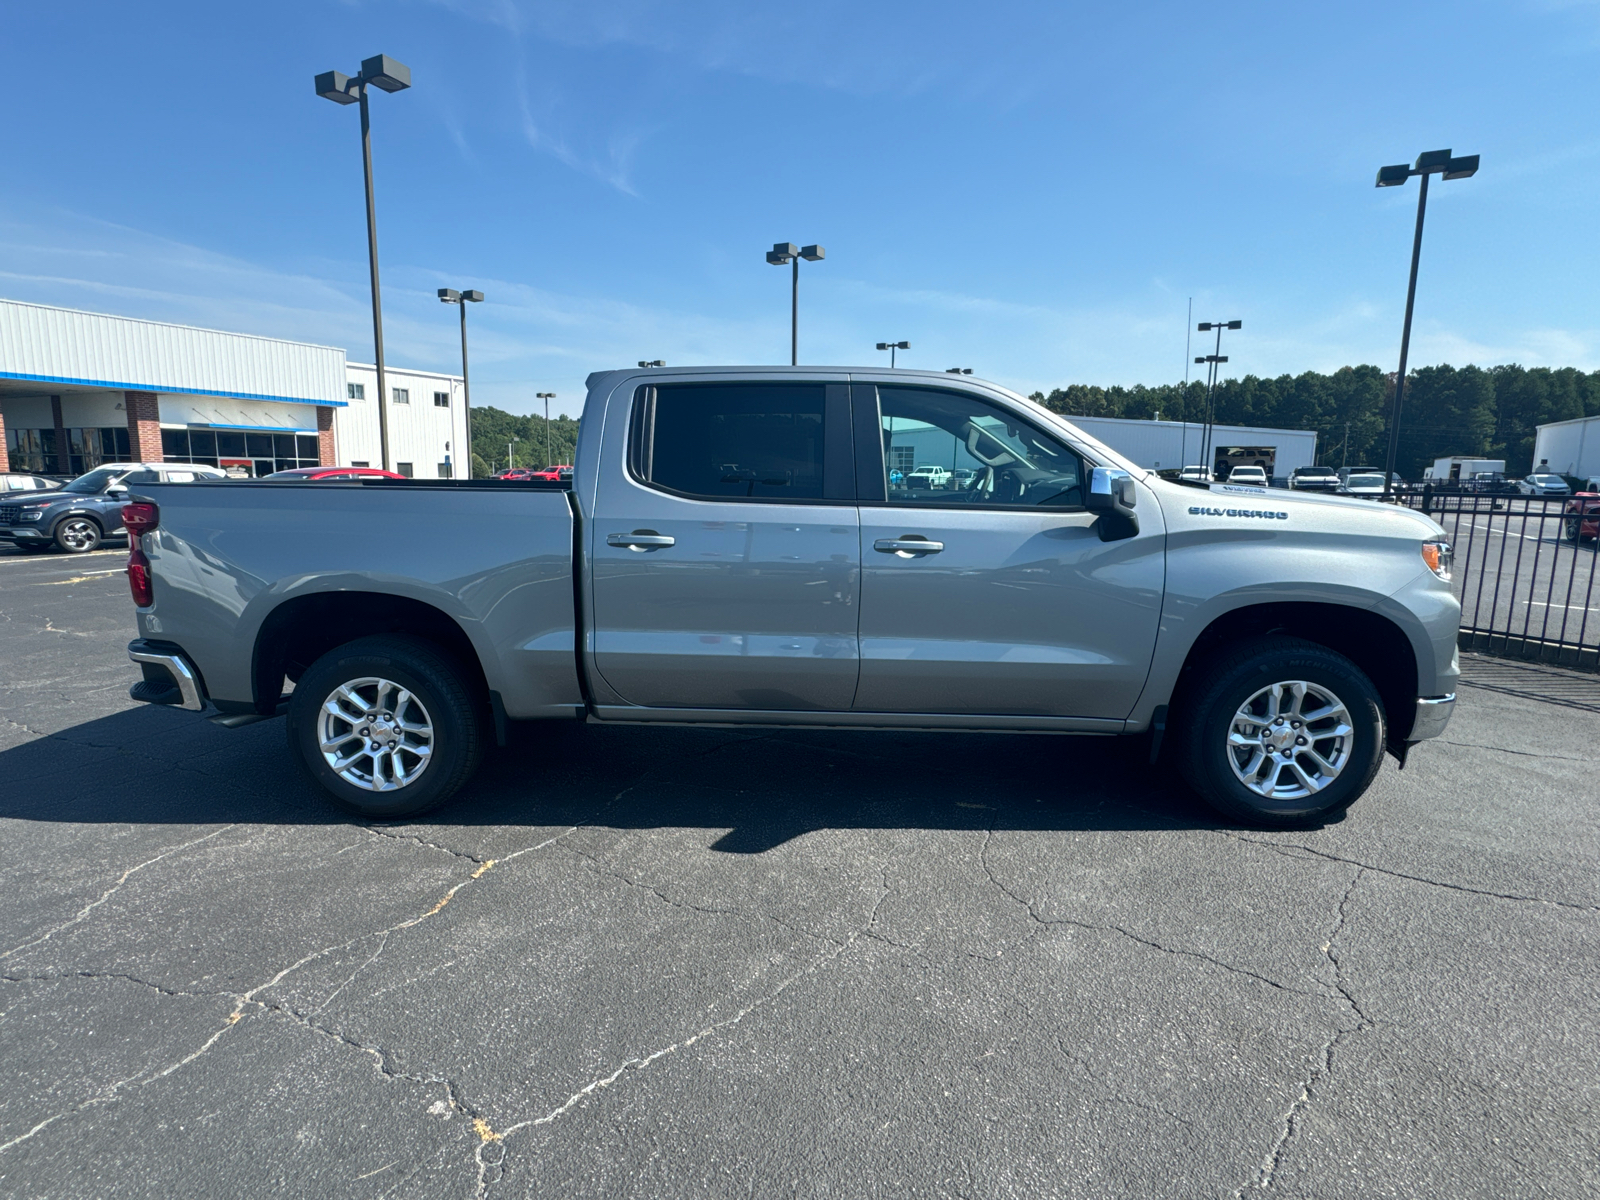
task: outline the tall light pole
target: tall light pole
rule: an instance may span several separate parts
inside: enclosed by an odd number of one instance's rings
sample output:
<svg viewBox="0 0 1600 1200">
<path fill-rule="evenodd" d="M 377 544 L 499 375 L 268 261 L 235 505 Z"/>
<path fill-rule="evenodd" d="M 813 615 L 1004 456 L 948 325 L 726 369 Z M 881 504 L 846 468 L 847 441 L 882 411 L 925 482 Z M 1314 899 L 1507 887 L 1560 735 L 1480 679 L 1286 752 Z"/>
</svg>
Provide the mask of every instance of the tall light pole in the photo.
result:
<svg viewBox="0 0 1600 1200">
<path fill-rule="evenodd" d="M 1390 413 L 1383 496 L 1384 501 L 1390 498 L 1398 447 L 1399 428 L 1407 368 L 1407 362 L 1429 179 L 1431 174 L 1441 174 L 1445 180 L 1471 177 L 1479 168 L 1480 155 L 1454 157 L 1450 149 L 1422 153 L 1411 168 L 1404 164 L 1381 167 L 1375 185 L 1380 188 L 1403 185 L 1413 174 L 1421 178 L 1398 372 Z"/>
<path fill-rule="evenodd" d="M 554 465 L 552 461 L 550 424 L 549 413 L 549 401 L 556 397 L 556 393 L 536 393 L 536 397 L 545 401 L 546 435 L 547 450 L 546 459 L 546 468 Z"/>
<path fill-rule="evenodd" d="M 876 349 L 880 351 L 889 350 L 891 354 L 891 368 L 894 369 L 896 362 L 896 351 L 899 349 L 911 349 L 909 341 L 901 341 L 899 342 L 880 342 L 876 343 Z"/>
<path fill-rule="evenodd" d="M 1226 322 L 1201 322 L 1195 328 L 1202 332 L 1216 330 L 1216 351 L 1210 355 L 1195 357 L 1195 363 L 1209 363 L 1209 375 L 1206 418 L 1203 429 L 1201 450 L 1202 468 L 1209 476 L 1212 472 L 1212 451 L 1211 440 L 1214 430 L 1214 395 L 1220 372 L 1220 364 L 1228 361 L 1227 356 L 1220 355 L 1220 342 L 1223 329 L 1238 330 L 1242 328 L 1242 320 L 1231 320 Z"/>
<path fill-rule="evenodd" d="M 473 290 L 458 291 L 447 288 L 441 288 L 436 292 L 441 302 L 458 304 L 460 311 L 460 322 L 463 376 L 463 404 L 467 446 L 466 463 L 466 478 L 470 479 L 473 473 L 468 360 L 467 325 L 466 315 L 468 302 L 482 302 L 485 296 L 481 291 Z"/>
<path fill-rule="evenodd" d="M 386 387 L 381 310 L 375 207 L 371 161 L 368 95 L 369 85 L 391 93 L 410 88 L 410 68 L 382 54 L 363 60 L 360 73 L 352 79 L 336 71 L 323 72 L 314 78 L 317 95 L 341 104 L 359 103 L 362 151 L 365 186 L 373 323 L 374 329 L 382 467 L 391 468 L 387 419 L 388 396 Z"/>
<path fill-rule="evenodd" d="M 508 442 L 508 471 L 514 468 L 514 444 L 521 439 L 514 435 Z"/>
<path fill-rule="evenodd" d="M 766 255 L 766 261 L 772 265 L 792 264 L 791 339 L 791 365 L 797 365 L 798 327 L 798 263 L 802 258 L 808 261 L 822 261 L 825 257 L 825 249 L 819 245 L 810 245 L 800 248 L 791 243 L 777 243 Z"/>
</svg>

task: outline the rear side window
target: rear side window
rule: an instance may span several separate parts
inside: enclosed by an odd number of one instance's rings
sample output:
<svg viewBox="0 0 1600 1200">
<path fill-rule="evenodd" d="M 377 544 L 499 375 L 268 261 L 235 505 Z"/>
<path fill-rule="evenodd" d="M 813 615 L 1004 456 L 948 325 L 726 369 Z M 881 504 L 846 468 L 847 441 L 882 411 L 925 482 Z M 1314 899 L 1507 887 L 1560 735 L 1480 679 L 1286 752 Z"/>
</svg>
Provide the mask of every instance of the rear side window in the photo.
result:
<svg viewBox="0 0 1600 1200">
<path fill-rule="evenodd" d="M 757 384 L 681 384 L 640 389 L 636 400 L 630 448 L 631 470 L 642 481 L 687 496 L 711 499 L 809 500 L 822 498 L 826 415 L 826 387 L 820 383 L 765 383 Z"/>
</svg>

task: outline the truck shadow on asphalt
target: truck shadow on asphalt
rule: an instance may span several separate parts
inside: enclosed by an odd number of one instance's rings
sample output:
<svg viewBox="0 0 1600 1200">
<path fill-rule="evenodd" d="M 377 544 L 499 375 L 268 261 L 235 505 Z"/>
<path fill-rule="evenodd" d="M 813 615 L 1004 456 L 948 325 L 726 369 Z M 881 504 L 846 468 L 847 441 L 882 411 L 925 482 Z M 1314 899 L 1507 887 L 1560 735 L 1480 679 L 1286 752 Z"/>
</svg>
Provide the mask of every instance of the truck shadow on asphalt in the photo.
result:
<svg viewBox="0 0 1600 1200">
<path fill-rule="evenodd" d="M 1172 762 L 1148 765 L 1146 740 L 981 733 L 866 732 L 798 729 L 625 728 L 553 722 L 511 725 L 507 747 L 490 748 L 478 773 L 456 797 L 413 822 L 434 826 L 593 826 L 624 829 L 677 827 L 725 830 L 711 848 L 733 854 L 758 854 L 814 830 L 845 828 L 1078 831 L 1233 828 L 1189 791 Z M 0 816 L 50 822 L 170 824 L 347 824 L 352 818 L 324 798 L 288 754 L 281 719 L 227 731 L 182 711 L 143 707 L 81 724 L 0 752 Z"/>
</svg>

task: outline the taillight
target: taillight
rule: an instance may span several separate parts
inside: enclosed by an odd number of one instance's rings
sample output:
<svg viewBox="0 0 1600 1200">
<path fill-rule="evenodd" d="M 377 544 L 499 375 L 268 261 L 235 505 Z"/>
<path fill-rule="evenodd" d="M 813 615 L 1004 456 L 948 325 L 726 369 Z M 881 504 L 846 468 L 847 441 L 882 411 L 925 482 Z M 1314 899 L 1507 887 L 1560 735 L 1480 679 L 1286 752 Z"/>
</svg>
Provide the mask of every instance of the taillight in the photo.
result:
<svg viewBox="0 0 1600 1200">
<path fill-rule="evenodd" d="M 153 531 L 159 526 L 159 510 L 157 504 L 146 502 L 137 502 L 124 505 L 121 510 L 122 520 L 129 533 L 130 539 L 135 539 L 145 533 Z"/>
<path fill-rule="evenodd" d="M 159 510 L 156 504 L 144 502 L 136 502 L 122 506 L 122 518 L 129 535 L 130 554 L 127 569 L 131 593 L 136 606 L 144 608 L 153 605 L 153 590 L 150 563 L 143 549 L 141 539 L 144 534 L 155 530 L 159 524 Z"/>
</svg>

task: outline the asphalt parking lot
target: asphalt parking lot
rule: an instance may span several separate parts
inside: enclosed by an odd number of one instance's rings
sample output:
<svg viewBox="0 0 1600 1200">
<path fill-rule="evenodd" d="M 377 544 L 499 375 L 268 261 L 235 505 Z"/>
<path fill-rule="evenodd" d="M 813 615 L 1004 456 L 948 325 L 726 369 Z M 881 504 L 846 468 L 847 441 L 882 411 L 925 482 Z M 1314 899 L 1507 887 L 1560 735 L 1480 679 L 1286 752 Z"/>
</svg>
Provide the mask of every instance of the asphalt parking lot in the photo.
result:
<svg viewBox="0 0 1600 1200">
<path fill-rule="evenodd" d="M 1310 833 L 1268 833 L 1220 824 L 1172 778 L 1112 741 L 1019 736 L 562 728 L 518 730 L 463 796 L 417 825 L 366 826 L 331 812 L 286 756 L 280 721 L 231 730 L 129 701 L 131 616 L 120 551 L 69 559 L 0 554 L 0 1195 L 24 1197 L 251 1195 L 338 1197 L 604 1196 L 1569 1197 L 1600 1194 L 1600 679 L 1471 658 L 1454 724 L 1400 772 L 1388 761 L 1372 791 L 1340 822 Z"/>
</svg>

